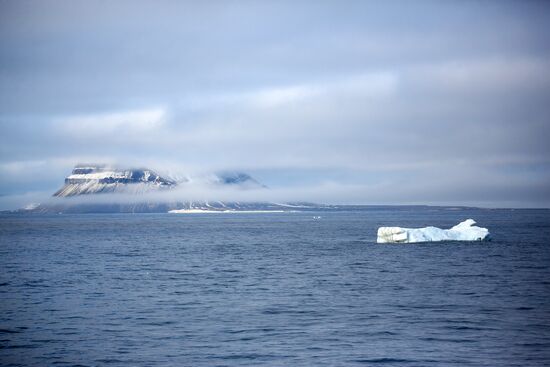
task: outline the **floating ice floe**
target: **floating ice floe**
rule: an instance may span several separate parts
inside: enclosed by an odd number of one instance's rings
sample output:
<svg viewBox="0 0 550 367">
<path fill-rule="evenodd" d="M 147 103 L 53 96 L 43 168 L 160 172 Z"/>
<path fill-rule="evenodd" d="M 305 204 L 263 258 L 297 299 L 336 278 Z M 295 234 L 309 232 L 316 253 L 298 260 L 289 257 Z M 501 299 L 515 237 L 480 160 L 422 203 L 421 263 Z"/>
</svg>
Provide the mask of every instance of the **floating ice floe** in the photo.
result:
<svg viewBox="0 0 550 367">
<path fill-rule="evenodd" d="M 476 222 L 472 219 L 468 219 L 449 229 L 441 229 L 436 227 L 414 228 L 388 227 L 379 227 L 377 234 L 377 243 L 409 243 L 426 242 L 449 241 L 480 241 L 489 239 L 489 233 L 488 229 L 475 226 Z"/>
</svg>

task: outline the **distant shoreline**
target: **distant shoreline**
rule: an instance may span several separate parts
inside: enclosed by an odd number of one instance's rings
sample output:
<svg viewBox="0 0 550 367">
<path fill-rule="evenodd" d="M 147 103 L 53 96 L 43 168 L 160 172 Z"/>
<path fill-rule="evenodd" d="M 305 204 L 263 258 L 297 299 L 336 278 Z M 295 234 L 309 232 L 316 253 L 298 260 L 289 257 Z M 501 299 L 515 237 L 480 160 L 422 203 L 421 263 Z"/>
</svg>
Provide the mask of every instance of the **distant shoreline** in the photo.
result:
<svg viewBox="0 0 550 367">
<path fill-rule="evenodd" d="M 283 213 L 298 212 L 295 210 L 290 211 L 280 210 L 215 210 L 193 209 L 177 209 L 175 210 L 171 210 L 167 213 L 174 214 L 190 214 L 209 213 L 207 214 L 214 213 L 270 213 Z"/>
</svg>

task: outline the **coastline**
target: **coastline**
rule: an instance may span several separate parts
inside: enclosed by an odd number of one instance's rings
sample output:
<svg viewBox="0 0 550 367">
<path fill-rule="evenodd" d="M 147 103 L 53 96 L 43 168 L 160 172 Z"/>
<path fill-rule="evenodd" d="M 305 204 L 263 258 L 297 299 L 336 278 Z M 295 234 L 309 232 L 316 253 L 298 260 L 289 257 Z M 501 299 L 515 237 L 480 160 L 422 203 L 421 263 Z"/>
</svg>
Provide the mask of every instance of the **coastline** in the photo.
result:
<svg viewBox="0 0 550 367">
<path fill-rule="evenodd" d="M 238 210 L 216 210 L 194 209 L 177 209 L 175 210 L 171 210 L 167 213 L 174 214 L 196 214 L 209 213 L 207 214 L 214 213 L 239 213 L 243 214 L 258 213 L 285 213 L 298 212 L 295 210 Z"/>
</svg>

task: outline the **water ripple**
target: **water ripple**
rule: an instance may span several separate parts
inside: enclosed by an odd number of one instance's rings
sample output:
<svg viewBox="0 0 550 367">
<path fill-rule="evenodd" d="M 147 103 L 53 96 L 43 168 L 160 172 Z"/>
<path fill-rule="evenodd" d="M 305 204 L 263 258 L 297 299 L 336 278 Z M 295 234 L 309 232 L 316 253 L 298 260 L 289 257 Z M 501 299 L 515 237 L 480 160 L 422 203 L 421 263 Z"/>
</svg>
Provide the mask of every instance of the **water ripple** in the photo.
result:
<svg viewBox="0 0 550 367">
<path fill-rule="evenodd" d="M 537 366 L 550 364 L 550 245 L 550 211 L 458 210 L 397 208 L 321 214 L 323 221 L 311 221 L 311 213 L 293 213 L 281 216 L 260 215 L 226 216 L 120 215 L 34 216 L 0 215 L 0 365 L 13 366 L 106 366 L 357 366 L 361 365 L 414 366 Z M 429 224 L 446 227 L 471 216 L 495 233 L 492 243 L 454 243 L 395 246 L 376 245 L 373 241 L 377 226 L 393 223 L 411 227 Z"/>
</svg>

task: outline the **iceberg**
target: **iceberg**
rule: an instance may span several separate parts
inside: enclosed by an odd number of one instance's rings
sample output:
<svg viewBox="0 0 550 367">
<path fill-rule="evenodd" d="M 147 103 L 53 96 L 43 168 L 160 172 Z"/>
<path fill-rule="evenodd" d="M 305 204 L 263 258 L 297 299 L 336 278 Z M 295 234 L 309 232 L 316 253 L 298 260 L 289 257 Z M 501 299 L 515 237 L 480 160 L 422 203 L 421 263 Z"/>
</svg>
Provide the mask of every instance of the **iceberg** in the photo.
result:
<svg viewBox="0 0 550 367">
<path fill-rule="evenodd" d="M 489 239 L 489 233 L 488 229 L 475 226 L 476 222 L 472 219 L 468 219 L 449 229 L 443 229 L 431 226 L 422 228 L 381 227 L 377 230 L 377 243 L 410 243 L 427 242 L 450 241 L 480 241 Z"/>
</svg>

